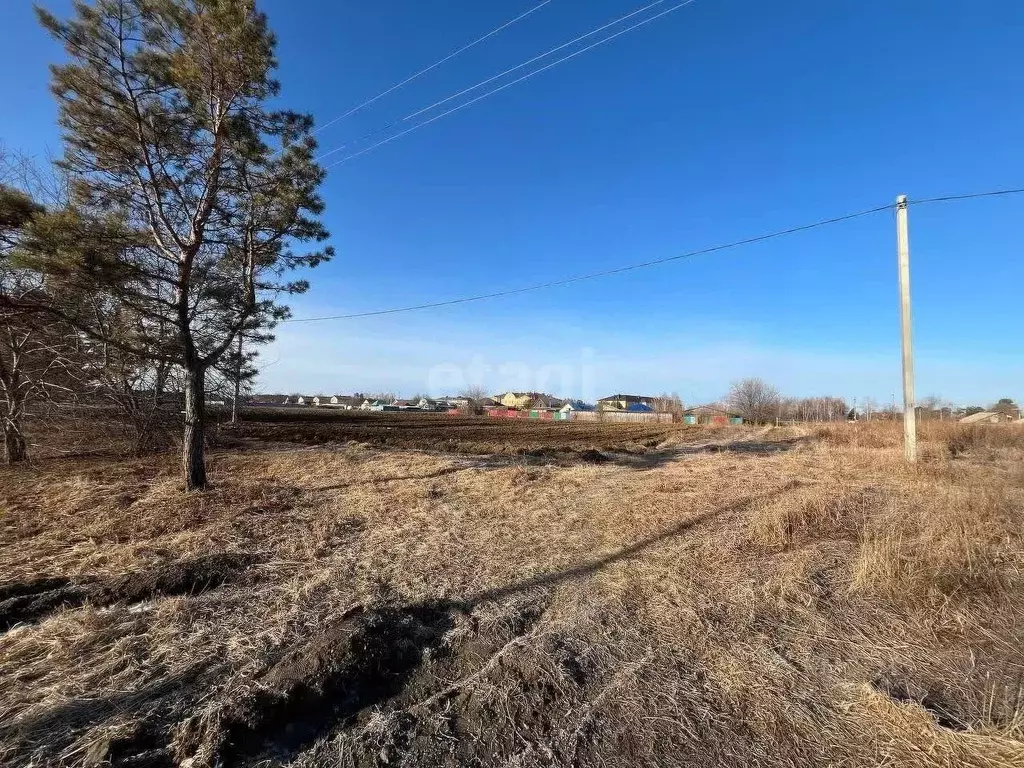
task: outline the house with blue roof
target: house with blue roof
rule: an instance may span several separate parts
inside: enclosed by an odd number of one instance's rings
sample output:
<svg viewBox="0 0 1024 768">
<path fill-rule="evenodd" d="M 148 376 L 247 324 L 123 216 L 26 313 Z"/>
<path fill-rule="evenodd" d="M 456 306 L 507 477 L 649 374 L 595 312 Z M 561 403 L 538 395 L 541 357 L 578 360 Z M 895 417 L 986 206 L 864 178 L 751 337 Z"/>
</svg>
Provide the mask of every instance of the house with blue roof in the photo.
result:
<svg viewBox="0 0 1024 768">
<path fill-rule="evenodd" d="M 597 400 L 597 411 L 643 412 L 654 412 L 657 398 L 652 396 L 643 396 L 623 394 L 616 394 Z M 641 410 L 631 410 L 631 406 L 636 407 L 642 407 Z"/>
</svg>

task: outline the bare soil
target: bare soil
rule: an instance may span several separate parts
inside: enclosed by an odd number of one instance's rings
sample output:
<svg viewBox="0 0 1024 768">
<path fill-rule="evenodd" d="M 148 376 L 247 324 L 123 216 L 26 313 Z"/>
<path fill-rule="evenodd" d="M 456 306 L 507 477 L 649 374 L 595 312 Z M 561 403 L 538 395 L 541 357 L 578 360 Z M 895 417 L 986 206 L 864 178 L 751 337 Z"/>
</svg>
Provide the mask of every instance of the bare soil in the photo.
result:
<svg viewBox="0 0 1024 768">
<path fill-rule="evenodd" d="M 685 433 L 702 434 L 697 428 L 671 424 L 579 422 L 456 416 L 438 413 L 334 411 L 323 408 L 251 408 L 243 410 L 241 423 L 235 427 L 224 425 L 221 434 L 223 440 L 243 439 L 316 445 L 354 441 L 383 446 L 452 452 L 477 455 L 490 454 L 530 456 L 545 458 L 562 454 L 569 458 L 576 456 L 600 461 L 599 452 L 643 454 L 673 436 Z"/>
</svg>

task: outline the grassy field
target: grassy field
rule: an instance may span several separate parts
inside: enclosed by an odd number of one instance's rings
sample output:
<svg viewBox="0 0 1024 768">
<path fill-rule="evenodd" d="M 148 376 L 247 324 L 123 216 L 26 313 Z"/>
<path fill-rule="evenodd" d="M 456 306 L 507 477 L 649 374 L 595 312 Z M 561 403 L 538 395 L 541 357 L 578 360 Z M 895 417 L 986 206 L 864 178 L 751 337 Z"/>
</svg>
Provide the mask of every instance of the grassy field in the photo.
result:
<svg viewBox="0 0 1024 768">
<path fill-rule="evenodd" d="M 203 495 L 179 493 L 176 456 L 118 460 L 99 455 L 49 459 L 0 473 L 0 765 L 259 766 L 1023 766 L 1024 757 L 1024 433 L 1016 429 L 923 424 L 922 461 L 913 469 L 902 462 L 899 425 L 875 423 L 784 429 L 537 423 L 427 416 L 258 416 L 221 431 L 210 465 L 215 487 Z"/>
</svg>

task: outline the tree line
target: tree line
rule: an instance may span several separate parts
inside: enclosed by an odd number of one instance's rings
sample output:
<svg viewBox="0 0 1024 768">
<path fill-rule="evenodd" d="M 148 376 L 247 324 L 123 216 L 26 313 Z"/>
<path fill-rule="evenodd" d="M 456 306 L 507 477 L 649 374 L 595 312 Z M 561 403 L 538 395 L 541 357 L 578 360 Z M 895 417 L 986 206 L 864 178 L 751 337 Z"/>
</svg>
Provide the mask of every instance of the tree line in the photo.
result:
<svg viewBox="0 0 1024 768">
<path fill-rule="evenodd" d="M 882 407 L 872 397 L 863 398 L 859 407 L 851 407 L 845 398 L 836 396 L 798 397 L 784 397 L 775 387 L 758 377 L 750 377 L 734 382 L 722 402 L 725 408 L 742 416 L 748 421 L 760 423 L 831 421 L 850 419 L 903 419 L 903 410 L 894 402 Z M 1020 409 L 1012 398 L 1002 398 L 987 408 L 979 406 L 957 407 L 940 396 L 928 395 L 920 399 L 916 408 L 917 419 L 925 420 L 957 419 L 988 410 L 1015 419 L 1020 417 Z"/>
<path fill-rule="evenodd" d="M 278 95 L 274 36 L 250 0 L 96 0 L 76 3 L 68 20 L 36 8 L 41 25 L 65 47 L 67 62 L 52 66 L 51 90 L 57 102 L 64 152 L 47 174 L 56 180 L 46 195 L 7 158 L 0 184 L 0 395 L 4 397 L 3 429 L 6 460 L 19 461 L 26 455 L 25 427 L 29 404 L 85 392 L 117 402 L 135 419 L 140 447 L 150 438 L 153 403 L 170 392 L 180 393 L 182 417 L 182 477 L 187 490 L 205 488 L 206 397 L 211 384 L 226 377 L 236 385 L 251 365 L 255 348 L 271 339 L 274 326 L 290 315 L 283 298 L 307 290 L 307 281 L 290 277 L 293 269 L 315 267 L 333 255 L 320 217 L 325 206 L 317 193 L 326 173 L 316 161 L 311 116 L 268 106 Z"/>
<path fill-rule="evenodd" d="M 785 397 L 776 388 L 760 378 L 750 377 L 734 382 L 723 401 L 727 409 L 740 415 L 747 421 L 759 423 L 775 423 L 789 421 L 827 421 L 846 420 L 851 410 L 845 398 L 833 396 L 805 397 Z"/>
</svg>

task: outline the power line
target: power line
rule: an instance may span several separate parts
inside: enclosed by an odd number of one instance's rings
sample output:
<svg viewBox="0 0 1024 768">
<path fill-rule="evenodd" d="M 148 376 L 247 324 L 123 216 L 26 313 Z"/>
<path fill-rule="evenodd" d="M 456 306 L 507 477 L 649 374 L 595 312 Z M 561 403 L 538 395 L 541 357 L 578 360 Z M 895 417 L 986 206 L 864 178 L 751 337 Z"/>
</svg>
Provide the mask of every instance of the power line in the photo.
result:
<svg viewBox="0 0 1024 768">
<path fill-rule="evenodd" d="M 344 149 L 388 130 L 421 114 L 491 82 L 547 56 L 555 52 L 617 24 L 629 18 L 664 2 L 666 0 L 656 0 L 650 4 L 617 19 L 547 51 L 463 90 L 431 105 L 411 113 L 371 131 L 351 141 L 347 142 L 320 155 L 317 159 L 321 160 Z"/>
<path fill-rule="evenodd" d="M 1001 196 L 1024 193 L 1024 188 L 1016 188 L 1002 190 L 937 197 L 919 200 L 910 199 L 909 203 L 913 205 L 964 200 L 971 199 Z"/>
<path fill-rule="evenodd" d="M 449 109 L 433 117 L 326 166 L 330 168 L 346 162 L 462 109 L 586 52 L 637 28 L 695 2 L 695 0 L 684 0 L 668 9 L 597 41 L 575 52 L 480 95 L 460 105 Z M 388 130 L 426 112 L 539 60 L 636 15 L 665 2 L 665 0 L 657 0 L 643 7 L 545 52 L 461 91 L 374 130 L 354 140 L 319 155 L 319 160 Z"/>
<path fill-rule="evenodd" d="M 545 0 L 516 17 L 492 30 L 486 34 L 461 47 L 452 53 L 415 73 L 371 98 L 352 108 L 343 114 L 334 118 L 318 128 L 314 133 L 319 133 L 334 124 L 352 115 L 387 95 L 397 90 L 464 52 L 511 26 L 549 4 L 553 0 Z"/>
<path fill-rule="evenodd" d="M 736 248 L 866 216 L 895 208 L 891 203 L 873 208 L 745 239 L 676 255 L 528 286 L 485 294 L 403 307 L 340 315 L 290 319 L 281 322 L 308 322 L 351 319 L 401 313 L 448 306 L 519 294 L 622 273 L 698 256 Z"/>
</svg>

